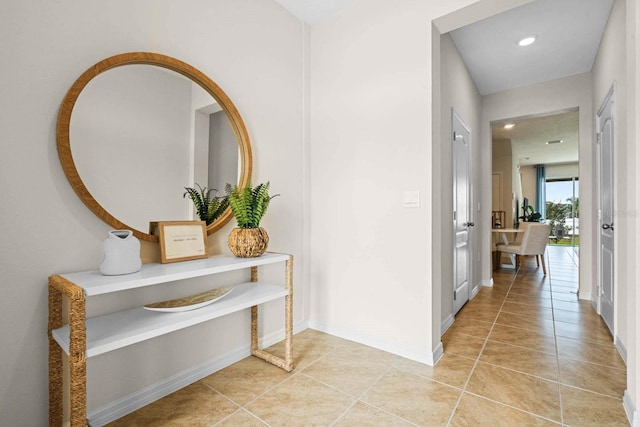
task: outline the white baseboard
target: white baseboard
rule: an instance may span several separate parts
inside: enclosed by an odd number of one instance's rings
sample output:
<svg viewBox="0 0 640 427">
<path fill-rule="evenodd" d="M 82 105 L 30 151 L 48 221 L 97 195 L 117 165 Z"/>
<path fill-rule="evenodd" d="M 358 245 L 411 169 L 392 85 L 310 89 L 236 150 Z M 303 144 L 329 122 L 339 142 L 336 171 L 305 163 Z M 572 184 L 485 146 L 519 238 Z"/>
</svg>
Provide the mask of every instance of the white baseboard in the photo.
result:
<svg viewBox="0 0 640 427">
<path fill-rule="evenodd" d="M 178 390 L 245 358 L 250 355 L 250 343 L 240 348 L 232 350 L 202 364 L 185 370 L 156 383 L 107 404 L 88 413 L 88 419 L 90 427 L 99 427 L 124 416 Z M 284 339 L 284 328 L 263 337 L 259 341 L 260 348 L 266 348 Z M 294 334 L 309 328 L 309 321 L 302 321 L 294 325 Z"/>
<path fill-rule="evenodd" d="M 592 295 L 591 294 L 590 292 L 579 292 L 578 294 L 578 298 L 581 300 L 591 300 Z"/>
<path fill-rule="evenodd" d="M 425 364 L 432 366 L 438 361 L 442 354 L 442 344 L 432 352 L 424 351 L 399 345 L 396 341 L 383 340 L 377 337 L 351 330 L 311 320 L 309 324 L 310 328 L 336 336 L 345 339 L 353 341 L 394 354 Z"/>
<path fill-rule="evenodd" d="M 624 408 L 631 426 L 634 427 L 640 427 L 640 412 L 635 408 L 631 397 L 628 391 L 629 390 L 625 390 L 623 398 L 623 406 Z"/>
<path fill-rule="evenodd" d="M 478 294 L 480 290 L 483 286 L 482 282 L 480 283 L 474 287 L 473 287 L 471 292 L 470 299 L 472 299 Z"/>
<path fill-rule="evenodd" d="M 485 287 L 492 287 L 494 286 L 494 282 L 492 277 L 491 279 L 481 281 L 481 285 Z"/>
<path fill-rule="evenodd" d="M 453 315 L 451 313 L 441 324 L 441 336 L 443 335 L 454 322 L 455 319 Z"/>
<path fill-rule="evenodd" d="M 627 363 L 627 351 L 624 345 L 619 338 L 620 337 L 616 337 L 614 340 L 614 344 L 624 362 L 625 362 L 625 366 Z"/>
</svg>

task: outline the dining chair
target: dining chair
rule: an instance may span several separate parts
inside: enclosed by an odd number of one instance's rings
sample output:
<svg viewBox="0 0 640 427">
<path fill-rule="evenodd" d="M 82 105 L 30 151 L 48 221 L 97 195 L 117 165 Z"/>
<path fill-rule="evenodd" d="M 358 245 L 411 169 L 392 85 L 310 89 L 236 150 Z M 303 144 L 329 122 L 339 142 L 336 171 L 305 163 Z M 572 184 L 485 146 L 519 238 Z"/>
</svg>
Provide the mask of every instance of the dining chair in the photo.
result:
<svg viewBox="0 0 640 427">
<path fill-rule="evenodd" d="M 538 268 L 542 262 L 543 273 L 546 275 L 546 266 L 544 256 L 551 228 L 549 224 L 532 223 L 528 223 L 520 244 L 499 245 L 495 249 L 500 253 L 507 253 L 516 255 L 516 267 L 521 264 L 526 271 L 526 266 L 521 257 L 531 256 L 535 256 Z"/>
</svg>

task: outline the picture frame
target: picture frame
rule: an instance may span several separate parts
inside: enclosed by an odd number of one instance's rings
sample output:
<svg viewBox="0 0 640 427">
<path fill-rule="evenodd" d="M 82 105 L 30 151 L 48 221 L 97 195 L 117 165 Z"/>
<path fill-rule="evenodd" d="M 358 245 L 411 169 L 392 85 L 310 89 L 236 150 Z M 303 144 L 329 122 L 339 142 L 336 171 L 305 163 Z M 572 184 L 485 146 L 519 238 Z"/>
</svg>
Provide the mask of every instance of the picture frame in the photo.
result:
<svg viewBox="0 0 640 427">
<path fill-rule="evenodd" d="M 157 225 L 157 229 L 159 237 L 161 254 L 161 263 L 168 263 L 199 259 L 208 258 L 206 222 L 202 221 L 159 221 L 153 225 Z"/>
</svg>

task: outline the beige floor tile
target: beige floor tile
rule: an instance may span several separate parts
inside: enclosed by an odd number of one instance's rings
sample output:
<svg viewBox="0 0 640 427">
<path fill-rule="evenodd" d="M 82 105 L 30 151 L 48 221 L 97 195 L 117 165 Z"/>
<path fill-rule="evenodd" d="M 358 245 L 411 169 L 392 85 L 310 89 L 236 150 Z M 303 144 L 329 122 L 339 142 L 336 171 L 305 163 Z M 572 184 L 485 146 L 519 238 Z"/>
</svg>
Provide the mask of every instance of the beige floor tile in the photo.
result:
<svg viewBox="0 0 640 427">
<path fill-rule="evenodd" d="M 594 364 L 561 357 L 559 358 L 560 372 L 560 383 L 569 385 L 592 391 L 614 397 L 622 397 L 626 386 L 626 371 L 624 370 Z"/>
<path fill-rule="evenodd" d="M 511 290 L 519 289 L 526 290 L 550 291 L 550 287 L 551 283 L 546 277 L 540 277 L 538 278 L 531 278 L 517 279 L 511 286 Z"/>
<path fill-rule="evenodd" d="M 556 349 L 555 340 L 553 335 L 547 335 L 537 331 L 510 327 L 502 325 L 495 325 L 489 337 L 490 342 L 491 341 L 501 342 L 517 346 L 525 347 L 534 350 L 552 354 L 556 354 Z"/>
<path fill-rule="evenodd" d="M 550 335 L 554 335 L 554 325 L 552 320 L 530 315 L 522 315 L 505 312 L 501 312 L 496 322 L 498 324 L 524 329 L 534 330 L 544 334 Z"/>
<path fill-rule="evenodd" d="M 469 384 L 466 391 L 482 396 L 555 421 L 560 421 L 560 402 L 558 384 L 554 382 L 549 381 L 503 368 L 479 362 L 472 374 Z"/>
<path fill-rule="evenodd" d="M 555 324 L 555 334 L 558 336 L 582 340 L 604 345 L 611 344 L 612 342 L 612 338 L 607 328 L 603 325 L 592 327 L 556 321 Z"/>
<path fill-rule="evenodd" d="M 294 368 L 299 371 L 332 351 L 339 346 L 345 346 L 344 342 L 353 343 L 349 341 L 345 340 L 317 331 L 309 329 L 295 335 L 293 339 L 293 350 Z M 269 352 L 279 357 L 284 357 L 285 349 L 285 343 L 282 341 L 266 349 Z"/>
<path fill-rule="evenodd" d="M 483 338 L 487 337 L 492 326 L 492 323 L 482 321 L 474 319 L 465 318 L 458 320 L 456 319 L 447 332 L 456 333 L 461 333 L 479 338 Z"/>
<path fill-rule="evenodd" d="M 528 374 L 542 377 L 549 380 L 558 381 L 558 365 L 556 356 L 551 354 L 544 353 L 521 347 L 489 341 L 481 354 L 480 361 Z"/>
<path fill-rule="evenodd" d="M 173 393 L 151 404 L 108 425 L 112 427 L 182 426 L 207 427 L 225 418 L 238 410 L 238 406 L 234 404 L 202 383 L 197 382 Z"/>
<path fill-rule="evenodd" d="M 510 294 L 517 294 L 525 296 L 540 297 L 546 298 L 551 296 L 551 291 L 549 285 L 545 285 L 542 287 L 537 287 L 536 285 L 526 284 L 514 284 L 509 291 Z"/>
<path fill-rule="evenodd" d="M 393 367 L 401 371 L 427 378 L 449 385 L 460 388 L 464 387 L 470 375 L 472 369 L 475 363 L 473 359 L 458 356 L 454 354 L 445 353 L 435 366 L 430 366 L 403 358 L 399 359 L 394 363 Z"/>
<path fill-rule="evenodd" d="M 238 404 L 242 406 L 254 399 L 269 389 L 288 378 L 291 374 L 264 361 L 251 356 L 236 363 L 201 380 L 214 389 Z"/>
<path fill-rule="evenodd" d="M 458 332 L 447 331 L 441 338 L 443 345 L 445 354 L 454 354 L 475 359 L 477 358 L 485 342 L 485 338 L 478 338 Z"/>
<path fill-rule="evenodd" d="M 549 319 L 553 319 L 553 311 L 551 308 L 521 304 L 509 302 L 505 302 L 503 306 L 501 311 L 526 316 L 536 316 L 540 318 Z"/>
<path fill-rule="evenodd" d="M 215 424 L 216 427 L 263 427 L 267 426 L 267 425 L 252 415 L 243 410 L 239 410 L 226 419 L 219 423 Z"/>
<path fill-rule="evenodd" d="M 354 404 L 334 426 L 337 427 L 376 427 L 380 426 L 397 427 L 411 426 L 414 425 L 365 403 L 359 401 Z"/>
<path fill-rule="evenodd" d="M 371 348 L 362 346 L 362 348 L 350 350 L 337 349 L 306 368 L 301 372 L 321 382 L 353 396 L 358 397 L 363 393 L 399 358 L 395 355 Z"/>
<path fill-rule="evenodd" d="M 288 426 L 292 425 L 309 426 L 328 426 L 333 422 L 353 404 L 355 399 L 346 394 L 320 383 L 303 374 L 299 373 L 263 395 L 244 408 L 271 426 Z"/>
<path fill-rule="evenodd" d="M 568 311 L 581 312 L 592 312 L 593 308 L 590 303 L 591 302 L 586 302 L 582 300 L 577 301 L 579 302 L 569 301 L 554 301 L 553 306 L 554 310 L 557 309 Z"/>
<path fill-rule="evenodd" d="M 503 427 L 525 426 L 532 427 L 548 427 L 559 426 L 560 424 L 536 416 L 531 414 L 499 403 L 494 401 L 477 396 L 465 392 L 454 414 L 450 424 L 451 427 L 476 427 L 480 426 Z"/>
<path fill-rule="evenodd" d="M 476 320 L 491 323 L 495 321 L 498 315 L 498 309 L 492 310 L 486 310 L 477 306 L 473 306 L 468 309 L 464 308 L 455 316 L 455 321 L 468 320 Z"/>
<path fill-rule="evenodd" d="M 554 302 L 559 301 L 566 301 L 570 302 L 577 301 L 578 299 L 578 295 L 573 293 L 553 292 L 552 294 L 552 298 Z"/>
<path fill-rule="evenodd" d="M 470 305 L 475 309 L 482 309 L 487 311 L 491 311 L 498 312 L 505 298 L 505 295 L 491 294 L 493 295 L 478 295 L 470 301 L 469 305 Z"/>
<path fill-rule="evenodd" d="M 557 292 L 576 293 L 579 288 L 579 282 L 575 281 L 563 280 L 555 280 L 555 278 L 552 282 L 554 291 Z"/>
<path fill-rule="evenodd" d="M 593 311 L 592 313 L 586 312 L 573 311 L 569 311 L 558 309 L 554 309 L 553 314 L 554 320 L 563 322 L 576 324 L 583 325 L 589 327 L 606 327 L 602 318 Z"/>
<path fill-rule="evenodd" d="M 623 426 L 627 427 L 629 424 L 621 399 L 608 397 L 593 393 L 564 386 L 561 386 L 560 390 L 562 399 L 564 422 L 569 425 L 573 426 L 590 427 L 600 427 L 605 426 L 610 427 Z"/>
<path fill-rule="evenodd" d="M 373 386 L 361 400 L 374 406 L 381 408 L 394 415 L 422 426 L 445 426 L 451 414 L 460 395 L 461 390 L 429 380 L 419 376 L 410 374 L 396 370 L 392 370 Z"/>
<path fill-rule="evenodd" d="M 505 301 L 509 302 L 529 305 L 533 305 L 550 308 L 552 307 L 552 302 L 551 297 L 534 296 L 515 294 L 510 293 L 507 297 Z"/>
<path fill-rule="evenodd" d="M 626 365 L 619 354 L 617 349 L 612 345 L 600 345 L 591 343 L 587 343 L 582 341 L 558 336 L 556 340 L 559 356 L 612 367 L 619 369 L 626 369 Z"/>
</svg>

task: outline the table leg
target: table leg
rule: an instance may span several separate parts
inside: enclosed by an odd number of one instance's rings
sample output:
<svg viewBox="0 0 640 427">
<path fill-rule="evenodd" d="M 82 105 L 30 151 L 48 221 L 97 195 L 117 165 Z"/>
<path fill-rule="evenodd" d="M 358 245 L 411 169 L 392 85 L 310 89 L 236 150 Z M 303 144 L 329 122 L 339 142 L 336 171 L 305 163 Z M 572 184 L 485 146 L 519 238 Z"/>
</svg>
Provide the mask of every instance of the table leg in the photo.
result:
<svg viewBox="0 0 640 427">
<path fill-rule="evenodd" d="M 49 328 L 50 352 L 49 356 L 50 400 L 50 426 L 62 426 L 62 413 L 63 409 L 62 394 L 62 351 L 53 338 L 52 331 L 62 326 L 62 294 L 70 300 L 69 315 L 69 331 L 70 337 L 69 360 L 70 392 L 70 427 L 83 427 L 87 426 L 86 413 L 86 313 L 85 297 L 81 288 L 60 276 L 52 276 L 49 280 L 49 305 L 50 313 Z"/>
<path fill-rule="evenodd" d="M 293 264 L 293 257 L 286 261 L 286 289 L 290 292 L 285 298 L 285 353 L 284 358 L 278 357 L 259 348 L 258 343 L 258 306 L 251 307 L 251 354 L 268 362 L 289 372 L 293 370 L 294 366 L 292 352 L 293 354 L 293 320 L 292 316 L 293 296 L 293 276 L 292 272 Z M 252 267 L 251 280 L 253 282 L 257 281 L 257 267 Z"/>
</svg>

